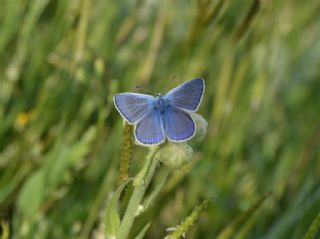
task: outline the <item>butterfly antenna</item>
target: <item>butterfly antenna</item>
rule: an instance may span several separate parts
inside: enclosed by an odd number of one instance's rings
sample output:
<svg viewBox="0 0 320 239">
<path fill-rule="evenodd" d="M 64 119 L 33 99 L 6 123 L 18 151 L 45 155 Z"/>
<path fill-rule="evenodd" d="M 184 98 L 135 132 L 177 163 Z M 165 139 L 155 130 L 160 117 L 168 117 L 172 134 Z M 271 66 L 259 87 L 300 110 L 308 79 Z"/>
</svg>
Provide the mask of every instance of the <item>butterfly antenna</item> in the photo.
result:
<svg viewBox="0 0 320 239">
<path fill-rule="evenodd" d="M 165 92 L 168 92 L 170 88 L 171 88 L 172 88 L 173 84 L 171 83 L 174 83 L 176 78 L 176 75 L 173 75 L 170 79 L 170 83 L 171 87 L 170 86 L 167 86 L 165 90 Z M 163 91 L 162 94 L 164 94 Z"/>
<path fill-rule="evenodd" d="M 143 91 L 147 93 L 151 93 L 151 94 L 155 95 L 156 93 L 150 90 L 144 88 L 140 86 L 136 86 L 136 88 Z"/>
</svg>

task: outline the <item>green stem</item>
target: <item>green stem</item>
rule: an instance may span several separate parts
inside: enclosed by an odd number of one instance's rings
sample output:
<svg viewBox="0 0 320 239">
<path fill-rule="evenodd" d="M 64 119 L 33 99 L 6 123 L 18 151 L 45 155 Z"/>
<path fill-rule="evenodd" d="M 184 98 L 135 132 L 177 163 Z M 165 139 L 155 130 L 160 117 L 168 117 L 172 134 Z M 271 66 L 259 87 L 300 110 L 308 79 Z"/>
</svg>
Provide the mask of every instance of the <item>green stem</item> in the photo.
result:
<svg viewBox="0 0 320 239">
<path fill-rule="evenodd" d="M 131 228 L 133 224 L 136 213 L 141 202 L 145 194 L 147 188 L 155 171 L 157 164 L 157 160 L 154 159 L 154 154 L 155 156 L 156 149 L 151 149 L 151 150 L 143 167 L 136 177 L 134 181 L 134 187 L 135 187 L 130 199 L 126 210 L 119 228 L 116 238 L 119 239 L 127 239 Z"/>
<path fill-rule="evenodd" d="M 145 199 L 143 203 L 144 207 L 144 208 L 142 209 L 147 210 L 152 203 L 158 195 L 163 187 L 171 171 L 172 170 L 168 167 L 164 167 L 162 173 L 159 178 L 160 179 L 155 182 L 155 188 L 154 188 L 152 193 Z"/>
<path fill-rule="evenodd" d="M 320 228 L 320 212 L 317 217 L 314 220 L 308 230 L 305 236 L 304 235 L 304 239 L 311 239 L 315 238 L 316 235 Z"/>
</svg>

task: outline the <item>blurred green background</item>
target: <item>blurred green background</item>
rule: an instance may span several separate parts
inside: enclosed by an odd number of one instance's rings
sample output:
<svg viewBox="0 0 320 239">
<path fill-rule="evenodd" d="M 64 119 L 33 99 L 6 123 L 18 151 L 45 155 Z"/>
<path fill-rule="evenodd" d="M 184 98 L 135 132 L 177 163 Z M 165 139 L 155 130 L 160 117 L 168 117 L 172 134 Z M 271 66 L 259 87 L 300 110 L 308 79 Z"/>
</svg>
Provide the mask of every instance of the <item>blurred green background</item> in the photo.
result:
<svg viewBox="0 0 320 239">
<path fill-rule="evenodd" d="M 270 1 L 247 0 L 139 1 L 93 1 L 43 0 L 23 1 L 1 0 L 0 17 L 0 217 L 9 222 L 12 238 L 101 238 L 101 222 L 105 205 L 116 185 L 123 128 L 122 119 L 114 108 L 112 98 L 115 93 L 125 91 L 137 91 L 136 85 L 158 92 L 163 92 L 187 80 L 200 76 L 206 80 L 205 96 L 199 111 L 209 122 L 207 135 L 204 141 L 194 146 L 195 158 L 185 168 L 172 174 L 166 187 L 152 207 L 143 217 L 153 221 L 146 238 L 161 238 L 166 235 L 165 229 L 177 225 L 204 198 L 215 195 L 214 202 L 202 215 L 197 224 L 188 231 L 187 238 L 216 238 L 239 215 L 247 210 L 268 191 L 273 193 L 247 222 L 242 232 L 245 238 L 302 238 L 320 209 L 320 2 L 316 0 Z M 147 149 L 136 145 L 131 170 L 134 175 L 144 160 Z"/>
</svg>

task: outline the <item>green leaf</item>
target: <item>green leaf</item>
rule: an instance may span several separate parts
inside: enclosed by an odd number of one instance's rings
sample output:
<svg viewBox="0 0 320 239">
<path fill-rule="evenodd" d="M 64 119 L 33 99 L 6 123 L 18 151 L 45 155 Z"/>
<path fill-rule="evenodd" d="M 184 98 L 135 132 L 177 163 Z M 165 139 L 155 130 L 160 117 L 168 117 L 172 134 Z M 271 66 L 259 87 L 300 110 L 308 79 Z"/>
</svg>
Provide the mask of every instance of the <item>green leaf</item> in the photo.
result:
<svg viewBox="0 0 320 239">
<path fill-rule="evenodd" d="M 41 205 L 44 198 L 45 198 L 46 194 L 45 186 L 45 182 L 44 177 L 45 179 L 44 171 L 40 170 L 36 172 L 35 172 L 26 182 L 23 187 L 20 194 L 19 195 L 17 206 L 18 206 L 18 210 L 26 217 L 33 219 Z"/>
<path fill-rule="evenodd" d="M 132 179 L 130 179 L 120 184 L 120 185 L 115 192 L 113 196 L 106 209 L 105 218 L 106 238 L 111 238 L 115 237 L 120 225 L 120 216 L 118 211 L 119 203 L 119 199 L 122 192 L 125 187 Z"/>
<path fill-rule="evenodd" d="M 152 204 L 154 200 L 160 192 L 164 185 L 164 184 L 166 181 L 171 170 L 169 167 L 164 167 L 163 171 L 161 171 L 161 173 L 157 179 L 155 186 L 153 190 L 149 195 L 144 201 L 143 206 L 144 210 L 147 210 L 151 204 Z"/>
<path fill-rule="evenodd" d="M 311 239 L 315 238 L 315 237 L 319 231 L 320 227 L 320 212 L 317 217 L 314 220 L 310 226 L 307 232 L 304 237 L 304 239 Z"/>
<path fill-rule="evenodd" d="M 67 163 L 65 159 L 68 152 L 67 151 L 67 146 L 63 146 L 60 144 L 56 145 L 48 155 L 48 160 L 42 169 L 45 173 L 46 177 L 46 184 L 49 190 L 50 189 L 54 189 L 59 182 L 63 179 L 64 172 L 67 167 Z"/>
<path fill-rule="evenodd" d="M 91 126 L 84 134 L 79 142 L 72 145 L 67 145 L 62 143 L 58 143 L 50 153 L 48 161 L 44 169 L 46 172 L 47 177 L 47 182 L 50 189 L 54 189 L 63 179 L 62 175 L 67 171 L 69 167 L 76 165 L 80 160 L 82 160 L 89 151 L 91 142 L 95 134 L 95 128 Z"/>
<path fill-rule="evenodd" d="M 217 238 L 220 239 L 224 239 L 233 238 L 234 236 L 240 228 L 244 227 L 249 220 L 256 211 L 260 208 L 263 203 L 271 194 L 272 193 L 267 193 L 258 199 L 256 203 L 251 206 L 248 210 L 241 214 L 237 217 L 219 234 Z"/>
<path fill-rule="evenodd" d="M 7 222 L 1 218 L 0 219 L 0 238 L 3 239 L 8 239 L 10 234 L 9 226 Z"/>
<path fill-rule="evenodd" d="M 212 201 L 211 199 L 206 199 L 199 205 L 195 207 L 191 214 L 184 219 L 180 224 L 173 228 L 174 229 L 173 232 L 166 236 L 165 239 L 178 239 L 182 237 L 185 237 L 185 234 L 190 227 L 194 225 L 195 221 L 198 220 L 201 214 L 208 206 Z"/>
<path fill-rule="evenodd" d="M 147 223 L 135 238 L 136 239 L 143 239 L 143 238 L 151 224 L 151 222 Z"/>
<path fill-rule="evenodd" d="M 80 142 L 72 147 L 69 153 L 66 158 L 69 165 L 73 165 L 77 163 L 81 160 L 82 160 L 85 155 L 89 152 L 91 143 L 96 133 L 96 127 L 91 126 L 87 131 L 86 131 L 82 137 Z"/>
<path fill-rule="evenodd" d="M 88 129 L 79 142 L 71 146 L 65 145 L 61 143 L 57 143 L 55 147 L 50 151 L 48 157 L 50 158 L 45 163 L 44 167 L 32 174 L 29 179 L 25 183 L 19 196 L 18 203 L 18 207 L 24 216 L 29 217 L 34 217 L 34 216 L 47 196 L 52 192 L 63 179 L 62 174 L 71 166 L 80 160 L 88 153 L 90 144 L 93 138 L 96 129 L 92 127 Z"/>
</svg>

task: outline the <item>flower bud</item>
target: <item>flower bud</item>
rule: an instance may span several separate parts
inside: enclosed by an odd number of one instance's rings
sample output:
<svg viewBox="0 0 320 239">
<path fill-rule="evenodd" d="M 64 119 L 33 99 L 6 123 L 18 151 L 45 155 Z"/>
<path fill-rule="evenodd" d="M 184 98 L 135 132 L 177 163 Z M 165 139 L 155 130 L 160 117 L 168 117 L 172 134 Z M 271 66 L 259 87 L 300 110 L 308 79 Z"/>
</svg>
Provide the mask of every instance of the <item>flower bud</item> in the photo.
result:
<svg viewBox="0 0 320 239">
<path fill-rule="evenodd" d="M 168 143 L 163 146 L 163 147 L 159 149 L 155 156 L 155 158 L 170 168 L 175 169 L 173 168 L 178 168 L 183 164 L 191 159 L 193 155 L 193 151 L 191 147 L 188 144 L 184 143 L 176 143 L 168 142 Z"/>
<path fill-rule="evenodd" d="M 197 142 L 197 143 L 202 141 L 206 135 L 207 133 L 208 122 L 200 115 L 196 113 L 192 113 L 192 118 L 194 121 L 196 125 L 196 133 L 194 137 L 192 139 L 193 142 Z"/>
</svg>

